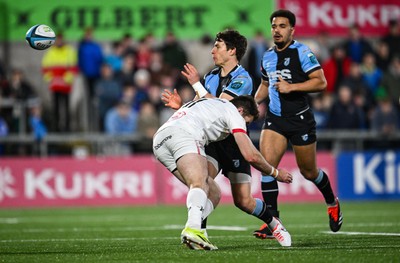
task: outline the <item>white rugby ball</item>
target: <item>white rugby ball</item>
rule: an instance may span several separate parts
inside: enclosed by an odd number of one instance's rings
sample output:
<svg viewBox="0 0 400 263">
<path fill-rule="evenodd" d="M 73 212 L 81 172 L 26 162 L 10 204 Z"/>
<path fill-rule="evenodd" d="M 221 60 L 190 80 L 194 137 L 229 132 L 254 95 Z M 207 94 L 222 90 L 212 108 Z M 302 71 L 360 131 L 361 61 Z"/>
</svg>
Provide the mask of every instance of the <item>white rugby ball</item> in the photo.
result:
<svg viewBox="0 0 400 263">
<path fill-rule="evenodd" d="M 32 26 L 27 32 L 26 35 L 26 40 L 29 45 L 34 49 L 39 50 L 44 50 L 50 47 L 54 44 L 56 37 L 55 33 L 49 26 L 41 24 L 40 24 Z"/>
</svg>

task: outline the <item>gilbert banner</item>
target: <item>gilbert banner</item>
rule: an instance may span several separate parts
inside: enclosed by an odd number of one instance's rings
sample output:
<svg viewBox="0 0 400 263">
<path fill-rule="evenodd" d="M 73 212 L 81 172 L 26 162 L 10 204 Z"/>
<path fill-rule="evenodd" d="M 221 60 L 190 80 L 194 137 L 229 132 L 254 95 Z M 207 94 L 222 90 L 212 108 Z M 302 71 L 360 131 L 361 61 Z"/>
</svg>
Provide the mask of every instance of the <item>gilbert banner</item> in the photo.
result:
<svg viewBox="0 0 400 263">
<path fill-rule="evenodd" d="M 132 205 L 185 204 L 188 189 L 172 175 L 150 155 L 125 158 L 89 158 L 85 159 L 61 158 L 35 159 L 24 158 L 8 159 L 0 159 L 0 207 L 79 206 Z M 293 154 L 288 154 L 283 159 L 282 166 L 290 170 L 294 177 L 294 181 L 291 185 L 280 184 L 280 201 L 287 202 L 322 201 L 322 197 L 314 185 L 302 178 L 297 168 Z M 334 160 L 330 154 L 321 153 L 318 157 L 321 165 L 331 177 L 331 184 L 336 188 Z M 220 174 L 217 179 L 222 191 L 222 203 L 232 203 L 230 182 Z M 260 188 L 260 172 L 253 170 L 252 192 L 254 196 L 261 197 Z"/>
<path fill-rule="evenodd" d="M 119 39 L 126 33 L 130 33 L 134 38 L 139 39 L 149 32 L 158 38 L 163 38 L 168 31 L 173 31 L 180 39 L 198 39 L 205 34 L 214 34 L 228 27 L 233 27 L 249 37 L 254 35 L 256 29 L 265 29 L 265 24 L 269 13 L 274 9 L 275 1 L 260 1 L 256 0 L 238 1 L 221 0 L 217 1 L 189 0 L 191 1 L 173 0 L 117 0 L 109 1 L 87 0 L 83 1 L 79 0 L 58 1 L 50 0 L 33 1 L 19 0 L 0 2 L 0 17 L 5 17 L 0 26 L 0 40 L 24 41 L 25 33 L 34 24 L 44 24 L 48 25 L 57 32 L 62 31 L 67 39 L 71 41 L 78 41 L 83 35 L 83 30 L 88 27 L 94 28 L 96 39 L 103 41 L 110 41 Z"/>
<path fill-rule="evenodd" d="M 288 9 L 295 13 L 297 18 L 296 31 L 296 36 L 310 37 L 314 36 L 323 30 L 331 36 L 344 36 L 348 35 L 348 29 L 351 24 L 356 24 L 360 27 L 361 31 L 364 36 L 381 36 L 386 33 L 390 20 L 400 20 L 400 0 L 337 0 L 333 1 L 319 0 L 277 0 L 277 7 L 280 8 Z"/>
</svg>

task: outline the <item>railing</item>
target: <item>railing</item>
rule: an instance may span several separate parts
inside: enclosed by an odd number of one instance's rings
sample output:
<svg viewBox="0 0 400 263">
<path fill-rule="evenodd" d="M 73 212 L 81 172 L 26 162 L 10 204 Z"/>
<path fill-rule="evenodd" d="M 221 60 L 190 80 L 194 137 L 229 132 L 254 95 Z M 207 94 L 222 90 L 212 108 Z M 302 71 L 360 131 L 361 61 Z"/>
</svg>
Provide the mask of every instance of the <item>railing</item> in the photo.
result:
<svg viewBox="0 0 400 263">
<path fill-rule="evenodd" d="M 140 152 L 152 153 L 151 145 L 151 141 L 138 134 L 112 136 L 101 133 L 50 133 L 43 140 L 39 142 L 31 135 L 9 135 L 5 137 L 0 137 L 0 145 L 6 146 L 9 145 L 24 145 L 30 147 L 36 147 L 37 155 L 44 157 L 49 156 L 49 146 L 62 146 L 71 148 L 71 153 L 79 156 L 88 154 L 95 155 L 117 155 L 121 154 L 116 146 L 126 144 L 131 145 L 134 153 L 138 148 Z M 332 131 L 322 131 L 317 133 L 319 149 L 329 150 L 335 153 L 345 150 L 355 150 L 359 151 L 366 150 L 370 148 L 395 149 L 400 149 L 400 132 L 389 135 L 384 135 L 376 132 L 368 131 L 330 130 Z M 255 145 L 258 145 L 260 132 L 251 131 L 250 136 Z"/>
</svg>

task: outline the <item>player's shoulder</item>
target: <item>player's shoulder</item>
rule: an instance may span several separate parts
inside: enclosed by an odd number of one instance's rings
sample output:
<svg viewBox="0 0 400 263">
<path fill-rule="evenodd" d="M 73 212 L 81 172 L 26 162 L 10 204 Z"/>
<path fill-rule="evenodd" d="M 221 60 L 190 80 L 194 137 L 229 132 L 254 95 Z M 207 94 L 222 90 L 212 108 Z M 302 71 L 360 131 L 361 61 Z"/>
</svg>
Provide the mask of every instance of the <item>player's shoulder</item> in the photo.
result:
<svg viewBox="0 0 400 263">
<path fill-rule="evenodd" d="M 297 49 L 301 52 L 311 52 L 311 51 L 310 47 L 305 44 L 301 42 L 299 42 L 296 40 L 294 40 L 292 44 L 288 47 L 290 48 Z"/>
</svg>

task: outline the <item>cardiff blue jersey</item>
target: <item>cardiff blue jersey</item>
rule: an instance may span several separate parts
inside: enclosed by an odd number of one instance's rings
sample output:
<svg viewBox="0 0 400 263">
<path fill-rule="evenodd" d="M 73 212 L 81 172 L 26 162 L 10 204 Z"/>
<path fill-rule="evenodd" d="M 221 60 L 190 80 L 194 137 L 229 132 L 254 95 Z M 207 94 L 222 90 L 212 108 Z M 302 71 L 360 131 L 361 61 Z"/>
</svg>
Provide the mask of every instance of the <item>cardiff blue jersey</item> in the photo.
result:
<svg viewBox="0 0 400 263">
<path fill-rule="evenodd" d="M 237 65 L 227 76 L 221 78 L 220 74 L 221 68 L 216 68 L 212 70 L 204 76 L 203 82 L 204 86 L 209 93 L 215 97 L 219 97 L 222 92 L 226 93 L 233 97 L 236 97 L 242 95 L 251 95 L 253 90 L 253 84 L 252 79 L 249 74 L 241 65 Z"/>
<path fill-rule="evenodd" d="M 320 69 L 321 67 L 313 52 L 305 45 L 294 40 L 287 48 L 281 51 L 277 51 L 275 47 L 271 48 L 264 53 L 261 65 L 262 79 L 269 82 L 269 97 L 270 101 L 269 106 L 269 111 L 278 116 L 291 116 L 303 111 L 309 107 L 308 100 L 308 96 L 306 92 L 293 92 L 286 94 L 281 94 L 275 89 L 274 84 L 278 81 L 278 76 L 280 76 L 286 81 L 290 83 L 299 83 L 304 82 L 309 79 L 308 75 L 314 71 Z"/>
</svg>

